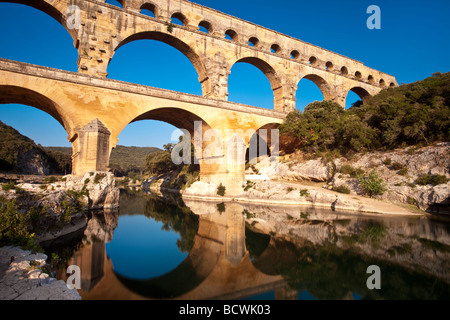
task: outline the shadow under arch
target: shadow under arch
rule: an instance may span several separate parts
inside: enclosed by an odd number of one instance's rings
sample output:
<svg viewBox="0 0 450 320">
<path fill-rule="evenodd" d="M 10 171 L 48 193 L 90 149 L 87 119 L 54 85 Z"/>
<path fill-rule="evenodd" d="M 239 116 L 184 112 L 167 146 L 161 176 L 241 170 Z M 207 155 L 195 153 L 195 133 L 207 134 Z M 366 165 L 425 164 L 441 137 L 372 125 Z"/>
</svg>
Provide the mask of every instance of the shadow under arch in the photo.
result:
<svg viewBox="0 0 450 320">
<path fill-rule="evenodd" d="M 283 86 L 280 78 L 276 71 L 270 64 L 263 60 L 259 58 L 255 57 L 246 57 L 238 60 L 234 62 L 231 66 L 230 71 L 235 64 L 240 63 L 247 63 L 259 69 L 267 78 L 270 82 L 274 97 L 274 110 L 282 111 L 284 110 L 283 105 Z"/>
<path fill-rule="evenodd" d="M 193 249 L 186 258 L 177 268 L 162 276 L 145 280 L 136 280 L 125 277 L 115 272 L 114 273 L 118 280 L 126 287 L 132 291 L 148 298 L 161 299 L 169 299 L 178 297 L 191 291 L 200 285 L 208 276 L 213 270 L 219 259 L 220 253 L 212 252 L 195 252 L 197 249 Z"/>
<path fill-rule="evenodd" d="M 268 123 L 257 129 L 250 139 L 248 148 L 246 150 L 246 162 L 253 162 L 251 163 L 257 162 L 258 158 L 267 156 L 271 157 L 273 152 L 275 151 L 275 155 L 276 157 L 279 150 L 280 144 L 280 138 L 279 133 L 271 130 L 278 130 L 280 124 L 276 123 Z"/>
<path fill-rule="evenodd" d="M 189 111 L 183 109 L 175 108 L 158 108 L 144 113 L 138 116 L 129 123 L 131 123 L 143 120 L 155 120 L 165 122 L 174 126 L 180 129 L 185 129 L 190 133 L 192 138 L 194 138 L 194 133 L 196 128 L 194 124 L 198 123 L 202 125 L 203 131 L 207 130 L 211 128 L 208 123 L 199 116 Z"/>
<path fill-rule="evenodd" d="M 34 8 L 49 15 L 62 25 L 67 31 L 73 39 L 74 48 L 78 49 L 79 45 L 78 39 L 77 32 L 76 28 L 72 28 L 68 26 L 66 18 L 66 12 L 62 12 L 57 8 L 46 1 L 42 0 L 32 0 L 34 1 L 26 0 L 0 0 L 0 3 L 12 3 L 26 5 Z"/>
<path fill-rule="evenodd" d="M 333 95 L 331 93 L 331 89 L 327 81 L 320 76 L 315 74 L 309 74 L 304 76 L 299 80 L 299 84 L 302 79 L 306 79 L 311 81 L 318 87 L 322 94 L 324 98 L 324 100 L 331 100 L 333 99 Z"/>
<path fill-rule="evenodd" d="M 207 72 L 203 62 L 199 55 L 187 44 L 181 40 L 176 37 L 163 32 L 155 31 L 146 31 L 133 34 L 127 37 L 120 42 L 114 50 L 115 52 L 121 47 L 133 41 L 142 40 L 154 40 L 162 42 L 178 50 L 188 58 L 191 62 L 197 72 L 199 81 L 202 86 L 203 95 L 205 95 L 210 91 L 210 87 Z M 108 63 L 112 62 L 110 60 Z"/>
<path fill-rule="evenodd" d="M 49 114 L 60 123 L 68 134 L 69 135 L 73 129 L 69 122 L 69 120 L 64 117 L 61 112 L 62 108 L 55 102 L 49 98 L 35 91 L 25 88 L 17 86 L 9 85 L 0 85 L 0 104 L 21 104 L 30 106 L 36 108 Z"/>
</svg>

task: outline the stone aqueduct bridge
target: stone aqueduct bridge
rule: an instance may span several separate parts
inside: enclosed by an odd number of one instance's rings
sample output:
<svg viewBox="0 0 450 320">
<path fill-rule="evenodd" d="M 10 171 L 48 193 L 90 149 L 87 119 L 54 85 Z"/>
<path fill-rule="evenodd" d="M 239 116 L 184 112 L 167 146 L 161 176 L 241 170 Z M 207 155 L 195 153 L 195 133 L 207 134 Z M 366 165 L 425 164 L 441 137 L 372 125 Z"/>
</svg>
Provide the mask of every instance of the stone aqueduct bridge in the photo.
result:
<svg viewBox="0 0 450 320">
<path fill-rule="evenodd" d="M 107 170 L 110 152 L 117 144 L 118 136 L 125 126 L 133 121 L 148 119 L 160 120 L 193 132 L 193 121 L 201 121 L 204 129 L 211 128 L 222 133 L 227 129 L 251 129 L 272 128 L 281 123 L 286 113 L 295 110 L 295 98 L 298 82 L 304 78 L 313 81 L 320 89 L 325 99 L 335 101 L 344 107 L 347 94 L 351 90 L 360 96 L 363 101 L 367 96 L 376 94 L 384 88 L 398 86 L 394 77 L 367 67 L 362 63 L 277 32 L 185 0 L 120 0 L 124 8 L 119 8 L 96 0 L 0 0 L 33 6 L 59 21 L 69 32 L 78 51 L 78 74 L 5 60 L 0 60 L 0 103 L 23 103 L 39 108 L 55 117 L 64 127 L 73 146 L 73 173 L 79 175 L 92 170 Z M 117 49 L 130 42 L 142 39 L 150 39 L 163 42 L 179 50 L 191 61 L 197 72 L 202 88 L 203 97 L 136 85 L 107 79 L 107 68 Z M 249 63 L 261 70 L 270 81 L 274 96 L 274 111 L 267 110 L 228 102 L 228 77 L 234 63 Z M 224 165 L 201 166 L 202 179 L 231 186 L 243 181 L 244 166 L 226 160 Z M 154 12 L 155 18 L 139 13 L 143 8 Z M 170 24 L 173 17 L 179 19 L 184 26 Z M 207 29 L 208 33 L 199 31 L 200 26 Z"/>
</svg>

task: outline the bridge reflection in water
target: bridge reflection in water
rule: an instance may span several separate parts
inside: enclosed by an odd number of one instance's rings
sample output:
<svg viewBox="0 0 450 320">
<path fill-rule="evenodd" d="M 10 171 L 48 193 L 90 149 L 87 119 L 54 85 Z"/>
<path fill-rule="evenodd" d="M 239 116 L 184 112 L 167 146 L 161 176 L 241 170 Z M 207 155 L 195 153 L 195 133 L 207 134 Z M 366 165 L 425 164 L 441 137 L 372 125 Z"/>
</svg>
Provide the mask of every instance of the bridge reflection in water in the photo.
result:
<svg viewBox="0 0 450 320">
<path fill-rule="evenodd" d="M 82 246 L 73 255 L 67 264 L 80 266 L 82 278 L 80 294 L 83 299 L 179 299 L 194 300 L 217 299 L 241 299 L 275 290 L 276 297 L 283 298 L 290 293 L 296 296 L 297 292 L 291 292 L 282 276 L 265 274 L 255 267 L 246 248 L 245 227 L 245 219 L 242 206 L 238 204 L 231 204 L 223 205 L 221 210 L 215 203 L 206 203 L 202 205 L 209 205 L 209 212 L 198 216 L 198 229 L 193 241 L 192 247 L 187 257 L 173 270 L 162 276 L 145 280 L 136 280 L 127 278 L 115 272 L 113 262 L 107 255 L 105 244 L 112 240 L 112 233 L 118 222 L 118 212 L 106 212 L 100 215 L 96 214 L 90 220 L 84 235 L 85 239 Z M 61 270 L 58 278 L 65 279 L 64 271 Z M 103 231 L 102 226 L 110 229 Z"/>
<path fill-rule="evenodd" d="M 297 299 L 302 292 L 324 299 L 372 298 L 397 299 L 448 298 L 450 280 L 447 269 L 450 253 L 450 242 L 446 225 L 425 220 L 388 219 L 377 225 L 370 219 L 358 216 L 349 218 L 330 211 L 320 218 L 320 211 L 315 217 L 295 222 L 304 240 L 297 239 L 295 244 L 283 237 L 276 237 L 252 231 L 252 216 L 249 207 L 236 203 L 187 202 L 185 206 L 168 205 L 145 196 L 136 196 L 126 193 L 121 196 L 121 212 L 108 212 L 93 214 L 84 232 L 82 243 L 69 260 L 66 265 L 79 265 L 82 275 L 81 288 L 79 292 L 83 299 L 172 299 L 195 300 L 218 299 L 244 299 L 270 292 L 277 299 Z M 148 279 L 132 279 L 117 272 L 114 267 L 114 259 L 108 256 L 106 244 L 112 241 L 114 231 L 118 225 L 120 215 L 146 215 L 163 222 L 182 236 L 178 246 L 189 253 L 178 266 L 166 274 Z M 366 267 L 372 264 L 378 264 L 383 271 L 383 289 L 377 292 L 366 289 Z M 382 233 L 392 248 L 384 252 L 384 245 L 374 240 Z M 57 277 L 66 281 L 67 276 L 62 268 Z M 354 246 L 349 250 L 341 250 L 347 245 Z M 364 236 L 365 243 L 356 244 Z M 285 215 L 280 208 L 280 217 Z M 262 209 L 256 207 L 254 213 Z"/>
</svg>

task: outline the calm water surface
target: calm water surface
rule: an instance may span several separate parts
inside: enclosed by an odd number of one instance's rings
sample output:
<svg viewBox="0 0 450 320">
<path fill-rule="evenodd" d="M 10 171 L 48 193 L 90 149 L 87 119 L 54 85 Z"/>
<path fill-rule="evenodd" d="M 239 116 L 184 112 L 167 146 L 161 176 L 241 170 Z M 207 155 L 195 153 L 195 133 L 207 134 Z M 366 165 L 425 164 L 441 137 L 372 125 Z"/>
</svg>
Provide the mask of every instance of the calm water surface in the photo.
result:
<svg viewBox="0 0 450 320">
<path fill-rule="evenodd" d="M 67 276 L 64 272 L 67 265 L 80 265 L 82 276 L 80 294 L 83 299 L 251 299 L 258 300 L 291 299 L 450 299 L 450 277 L 449 272 L 450 250 L 449 221 L 428 218 L 363 216 L 301 207 L 280 207 L 254 206 L 232 203 L 183 202 L 179 200 L 163 201 L 140 192 L 121 191 L 120 211 L 93 213 L 86 228 L 66 239 L 46 245 L 66 260 L 57 273 L 58 278 L 65 280 Z M 378 265 L 381 271 L 381 290 L 367 289 L 367 268 L 371 265 Z M 270 227 L 262 221 L 269 215 L 277 221 Z"/>
</svg>

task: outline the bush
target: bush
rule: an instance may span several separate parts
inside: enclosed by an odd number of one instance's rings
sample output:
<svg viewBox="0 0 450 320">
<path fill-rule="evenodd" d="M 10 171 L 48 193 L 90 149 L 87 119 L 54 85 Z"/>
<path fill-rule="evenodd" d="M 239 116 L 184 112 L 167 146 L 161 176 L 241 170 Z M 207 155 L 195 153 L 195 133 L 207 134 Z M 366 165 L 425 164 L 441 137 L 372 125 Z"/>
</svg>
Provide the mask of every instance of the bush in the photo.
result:
<svg viewBox="0 0 450 320">
<path fill-rule="evenodd" d="M 436 175 L 425 175 L 420 177 L 416 180 L 416 184 L 421 185 L 431 185 L 435 186 L 440 184 L 444 184 L 448 182 L 449 180 L 446 176 L 440 175 L 434 174 Z"/>
<path fill-rule="evenodd" d="M 217 188 L 217 195 L 221 196 L 225 196 L 226 191 L 226 187 L 222 185 L 222 182 Z"/>
<path fill-rule="evenodd" d="M 287 186 L 286 191 L 287 194 L 293 191 L 295 189 L 292 187 L 288 187 Z"/>
<path fill-rule="evenodd" d="M 392 164 L 392 162 L 391 158 L 386 158 L 383 162 L 384 165 L 388 166 Z"/>
<path fill-rule="evenodd" d="M 4 191 L 8 191 L 15 188 L 15 183 L 11 181 L 10 182 L 2 185 L 2 190 Z"/>
<path fill-rule="evenodd" d="M 94 184 L 96 184 L 100 183 L 101 180 L 106 177 L 106 174 L 101 173 L 97 173 L 94 178 Z"/>
<path fill-rule="evenodd" d="M 0 204 L 0 246 L 9 245 L 16 245 L 26 249 L 36 250 L 38 247 L 35 243 L 35 235 L 31 231 L 31 216 L 29 212 L 20 212 L 20 211 L 15 199 Z"/>
<path fill-rule="evenodd" d="M 246 182 L 246 186 L 244 187 L 244 191 L 248 191 L 249 189 L 254 188 L 256 184 L 254 184 L 256 183 L 250 180 L 247 180 Z"/>
<path fill-rule="evenodd" d="M 46 177 L 44 180 L 45 183 L 53 183 L 57 181 L 57 178 L 53 176 L 48 176 L 50 177 Z"/>
<path fill-rule="evenodd" d="M 360 168 L 355 168 L 350 165 L 345 165 L 341 167 L 340 172 L 343 174 L 347 174 L 351 176 L 349 177 L 356 178 L 359 176 L 364 174 L 364 170 Z"/>
<path fill-rule="evenodd" d="M 221 214 L 226 211 L 226 207 L 225 203 L 219 203 L 221 204 L 217 204 L 216 206 L 219 213 Z"/>
<path fill-rule="evenodd" d="M 407 175 L 408 171 L 408 168 L 405 167 L 403 168 L 396 173 L 403 176 Z"/>
<path fill-rule="evenodd" d="M 395 170 L 399 170 L 404 169 L 404 165 L 398 162 L 394 162 L 392 165 L 392 168 Z"/>
<path fill-rule="evenodd" d="M 304 189 L 300 190 L 300 195 L 301 197 L 305 197 L 309 196 L 309 193 L 307 189 Z"/>
<path fill-rule="evenodd" d="M 350 189 L 344 185 L 340 185 L 342 186 L 334 187 L 332 189 L 333 191 L 345 194 L 350 194 Z"/>
<path fill-rule="evenodd" d="M 362 176 L 358 177 L 358 180 L 361 187 L 364 191 L 364 192 L 369 194 L 370 198 L 371 197 L 375 195 L 381 195 L 386 191 L 386 187 L 384 182 L 383 179 L 378 176 L 378 172 L 376 170 L 372 170 L 368 176 Z"/>
</svg>

